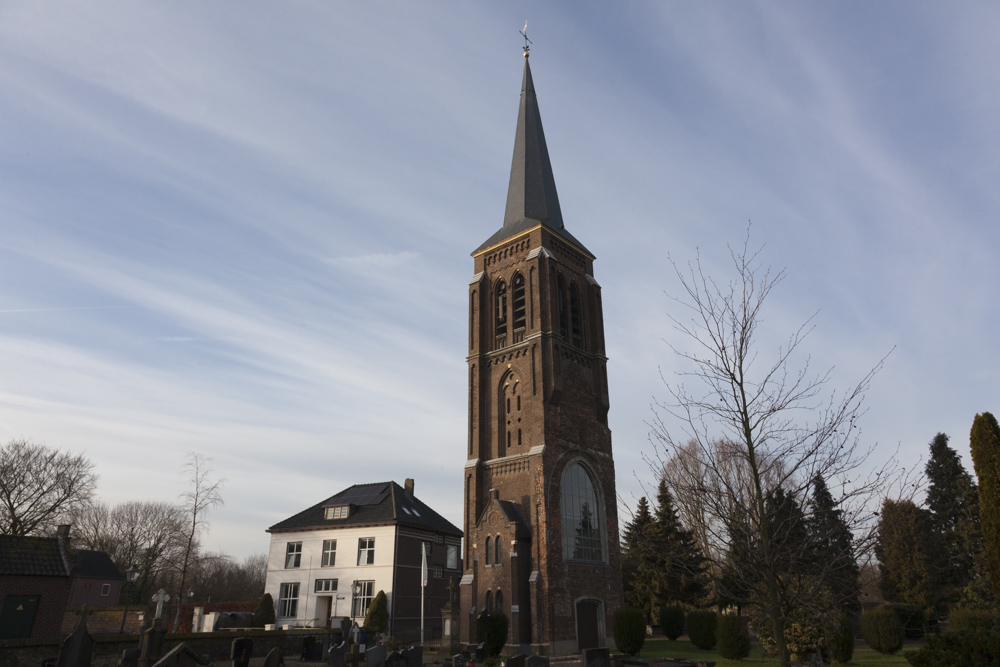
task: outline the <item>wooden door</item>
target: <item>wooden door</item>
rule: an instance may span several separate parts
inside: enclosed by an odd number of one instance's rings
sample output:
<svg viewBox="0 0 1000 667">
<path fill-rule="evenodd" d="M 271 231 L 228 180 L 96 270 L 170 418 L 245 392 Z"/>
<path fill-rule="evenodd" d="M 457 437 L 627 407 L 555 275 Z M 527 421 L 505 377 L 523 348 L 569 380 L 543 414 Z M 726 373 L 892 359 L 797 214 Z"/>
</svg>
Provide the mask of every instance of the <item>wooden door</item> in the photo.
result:
<svg viewBox="0 0 1000 667">
<path fill-rule="evenodd" d="M 576 604 L 577 633 L 578 649 L 581 650 L 589 648 L 598 648 L 600 644 L 600 640 L 598 626 L 599 620 L 598 616 L 599 606 L 599 602 L 594 600 L 581 600 Z"/>
<path fill-rule="evenodd" d="M 34 620 L 40 598 L 38 595 L 8 595 L 4 600 L 3 606 L 0 610 L 0 639 L 9 639 L 30 638 Z"/>
</svg>

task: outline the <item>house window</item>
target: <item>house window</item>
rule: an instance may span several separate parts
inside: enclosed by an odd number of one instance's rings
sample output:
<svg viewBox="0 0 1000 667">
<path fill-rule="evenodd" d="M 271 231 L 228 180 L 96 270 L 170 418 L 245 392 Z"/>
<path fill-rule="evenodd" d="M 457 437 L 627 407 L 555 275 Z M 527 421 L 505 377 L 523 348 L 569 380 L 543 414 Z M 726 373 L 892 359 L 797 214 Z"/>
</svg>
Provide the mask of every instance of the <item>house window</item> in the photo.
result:
<svg viewBox="0 0 1000 667">
<path fill-rule="evenodd" d="M 294 618 L 297 614 L 297 608 L 299 587 L 299 583 L 286 583 L 280 585 L 278 612 L 278 617 L 289 618 Z"/>
<path fill-rule="evenodd" d="M 458 546 L 452 545 L 447 546 L 447 554 L 446 565 L 447 569 L 453 570 L 458 569 Z"/>
<path fill-rule="evenodd" d="M 344 519 L 349 517 L 350 511 L 350 505 L 342 505 L 344 506 L 329 507 L 325 508 L 325 518 L 330 520 L 335 519 Z"/>
<path fill-rule="evenodd" d="M 354 602 L 353 617 L 363 617 L 367 615 L 369 608 L 374 597 L 374 581 L 358 581 L 361 586 L 360 593 L 355 597 Z"/>
<path fill-rule="evenodd" d="M 519 272 L 513 277 L 511 286 L 512 290 L 513 326 L 513 330 L 523 329 L 526 323 L 525 292 L 525 282 L 523 277 Z"/>
<path fill-rule="evenodd" d="M 581 464 L 575 463 L 567 468 L 562 477 L 561 489 L 562 521 L 564 557 L 569 560 L 604 562 L 601 532 L 601 521 L 595 487 L 590 475 Z"/>
<path fill-rule="evenodd" d="M 336 557 L 336 552 L 337 540 L 323 540 L 323 549 L 321 567 L 331 567 L 335 565 Z"/>
<path fill-rule="evenodd" d="M 368 565 L 373 564 L 375 552 L 375 538 L 359 538 L 358 557 L 357 565 Z"/>
<path fill-rule="evenodd" d="M 440 534 L 436 535 L 435 540 L 438 544 L 444 544 L 444 536 Z"/>
<path fill-rule="evenodd" d="M 425 542 L 427 541 L 423 542 L 423 543 L 426 554 L 429 556 L 432 554 L 432 543 L 430 542 Z"/>
<path fill-rule="evenodd" d="M 301 563 L 302 542 L 291 542 L 287 543 L 285 567 L 286 569 L 295 568 L 299 568 Z"/>
<path fill-rule="evenodd" d="M 432 566 L 432 577 L 438 579 L 443 578 L 443 569 L 441 565 Z"/>
<path fill-rule="evenodd" d="M 506 285 L 502 279 L 496 283 L 495 292 L 495 333 L 498 338 L 507 334 L 507 300 Z"/>
<path fill-rule="evenodd" d="M 498 535 L 495 540 L 494 545 L 494 565 L 502 565 L 501 554 L 501 537 Z"/>
<path fill-rule="evenodd" d="M 111 591 L 111 585 L 110 583 L 106 583 L 102 585 L 100 596 L 109 596 Z"/>
<path fill-rule="evenodd" d="M 331 592 L 337 592 L 338 583 L 338 579 L 317 579 L 315 582 L 315 586 L 314 590 L 316 593 Z"/>
<path fill-rule="evenodd" d="M 492 541 L 492 537 L 486 537 L 485 558 L 485 564 L 488 566 L 492 564 L 492 554 L 493 548 Z"/>
</svg>

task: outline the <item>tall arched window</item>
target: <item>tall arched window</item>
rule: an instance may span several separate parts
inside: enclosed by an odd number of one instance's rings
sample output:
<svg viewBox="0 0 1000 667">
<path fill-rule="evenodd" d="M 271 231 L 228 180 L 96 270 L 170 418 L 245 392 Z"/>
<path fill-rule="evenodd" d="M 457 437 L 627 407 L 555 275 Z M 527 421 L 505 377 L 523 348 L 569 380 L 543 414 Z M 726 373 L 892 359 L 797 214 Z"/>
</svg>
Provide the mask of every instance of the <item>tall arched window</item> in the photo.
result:
<svg viewBox="0 0 1000 667">
<path fill-rule="evenodd" d="M 525 328 L 526 322 L 525 278 L 519 273 L 516 273 L 512 279 L 511 287 L 512 295 L 513 325 L 513 329 L 516 330 Z"/>
<path fill-rule="evenodd" d="M 507 331 L 507 290 L 505 282 L 501 279 L 496 283 L 495 290 L 495 332 L 497 337 L 506 335 Z"/>
<path fill-rule="evenodd" d="M 573 345 L 579 347 L 583 347 L 582 315 L 581 302 L 578 289 L 575 283 L 571 283 L 570 288 L 570 307 L 571 317 L 572 339 Z"/>
<path fill-rule="evenodd" d="M 497 590 L 495 597 L 495 608 L 497 613 L 503 613 L 503 595 L 501 590 Z"/>
<path fill-rule="evenodd" d="M 557 279 L 557 296 L 558 322 L 559 330 L 564 340 L 569 341 L 568 328 L 569 326 L 567 308 L 568 306 L 565 285 L 563 278 L 560 274 Z"/>
<path fill-rule="evenodd" d="M 574 463 L 566 469 L 562 476 L 561 489 L 561 501 L 564 557 L 569 560 L 604 562 L 602 533 L 603 529 L 597 495 L 592 478 L 584 466 L 579 463 Z"/>
<path fill-rule="evenodd" d="M 492 537 L 486 537 L 485 556 L 485 565 L 492 565 L 492 558 L 493 552 Z"/>
<path fill-rule="evenodd" d="M 494 545 L 494 558 L 493 560 L 495 565 L 502 565 L 501 554 L 501 537 L 498 535 L 495 540 Z"/>
<path fill-rule="evenodd" d="M 485 602 L 484 608 L 487 613 L 493 613 L 493 599 L 491 591 L 486 591 Z"/>
</svg>

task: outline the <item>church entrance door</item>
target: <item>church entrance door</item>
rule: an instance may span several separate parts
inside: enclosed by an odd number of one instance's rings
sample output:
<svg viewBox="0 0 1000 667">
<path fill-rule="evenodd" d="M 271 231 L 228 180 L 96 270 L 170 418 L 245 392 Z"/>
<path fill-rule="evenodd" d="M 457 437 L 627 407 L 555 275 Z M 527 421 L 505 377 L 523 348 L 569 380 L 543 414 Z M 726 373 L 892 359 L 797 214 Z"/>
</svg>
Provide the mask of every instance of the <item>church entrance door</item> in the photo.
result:
<svg viewBox="0 0 1000 667">
<path fill-rule="evenodd" d="M 577 635 L 578 649 L 598 648 L 600 643 L 598 624 L 598 614 L 600 603 L 595 600 L 581 600 L 576 603 Z"/>
</svg>

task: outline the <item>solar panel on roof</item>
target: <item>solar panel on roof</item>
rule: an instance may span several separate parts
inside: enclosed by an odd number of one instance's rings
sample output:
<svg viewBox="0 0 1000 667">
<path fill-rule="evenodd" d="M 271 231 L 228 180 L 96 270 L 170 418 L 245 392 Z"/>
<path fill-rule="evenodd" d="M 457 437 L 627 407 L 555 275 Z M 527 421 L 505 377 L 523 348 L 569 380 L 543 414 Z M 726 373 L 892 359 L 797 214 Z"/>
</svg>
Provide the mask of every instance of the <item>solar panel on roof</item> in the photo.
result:
<svg viewBox="0 0 1000 667">
<path fill-rule="evenodd" d="M 360 506 L 367 505 L 375 505 L 381 503 L 388 494 L 389 484 L 380 484 L 376 485 L 366 485 L 349 489 L 337 496 L 338 503 L 346 503 Z"/>
</svg>

